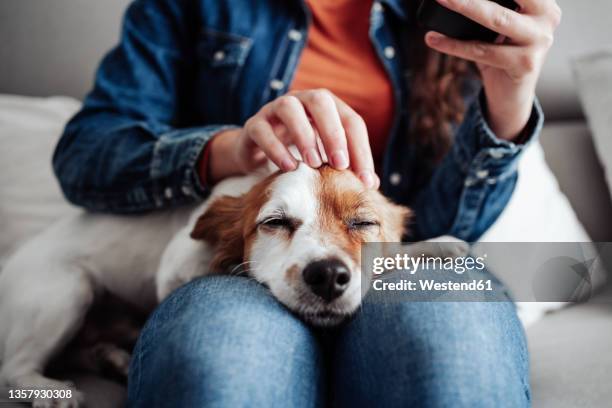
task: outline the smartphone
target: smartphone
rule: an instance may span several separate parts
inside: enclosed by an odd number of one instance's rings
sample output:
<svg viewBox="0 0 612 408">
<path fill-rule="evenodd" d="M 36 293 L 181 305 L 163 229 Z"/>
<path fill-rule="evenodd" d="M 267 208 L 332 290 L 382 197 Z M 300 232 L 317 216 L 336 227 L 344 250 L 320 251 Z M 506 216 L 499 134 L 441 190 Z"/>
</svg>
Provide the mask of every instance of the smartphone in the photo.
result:
<svg viewBox="0 0 612 408">
<path fill-rule="evenodd" d="M 418 10 L 417 16 L 418 22 L 422 27 L 429 31 L 437 31 L 447 36 L 462 40 L 475 40 L 487 42 L 494 42 L 499 34 L 460 14 L 446 8 L 441 5 L 435 0 L 422 0 Z M 518 5 L 512 0 L 486 0 L 492 1 L 503 6 L 514 10 L 518 10 Z"/>
</svg>

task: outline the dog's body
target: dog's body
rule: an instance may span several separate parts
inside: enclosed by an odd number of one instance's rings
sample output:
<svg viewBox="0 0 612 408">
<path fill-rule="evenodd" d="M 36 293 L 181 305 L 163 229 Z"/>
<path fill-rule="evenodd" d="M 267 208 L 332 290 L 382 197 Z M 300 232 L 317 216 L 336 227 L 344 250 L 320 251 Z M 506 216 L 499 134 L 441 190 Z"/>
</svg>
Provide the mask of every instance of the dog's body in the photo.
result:
<svg viewBox="0 0 612 408">
<path fill-rule="evenodd" d="M 210 198 L 200 205 L 141 216 L 116 216 L 85 213 L 60 221 L 24 246 L 8 261 L 0 276 L 0 378 L 12 389 L 66 389 L 73 386 L 43 376 L 48 360 L 62 350 L 80 328 L 90 307 L 103 294 L 111 294 L 147 313 L 177 287 L 199 276 L 223 270 L 232 265 L 243 266 L 251 276 L 265 284 L 280 301 L 314 324 L 334 325 L 358 308 L 362 296 L 358 281 L 353 275 L 359 274 L 360 266 L 357 244 L 364 241 L 400 241 L 408 210 L 390 203 L 377 192 L 365 192 L 355 177 L 328 169 L 317 171 L 301 165 L 295 172 L 282 175 L 256 174 L 224 181 L 215 188 Z M 37 406 L 77 407 L 84 397 L 73 389 L 73 399 L 37 400 Z M 322 288 L 320 281 L 333 269 L 333 282 Z"/>
<path fill-rule="evenodd" d="M 50 379 L 42 375 L 48 360 L 65 346 L 80 328 L 90 307 L 106 291 L 146 313 L 175 288 L 196 276 L 206 273 L 207 269 L 192 270 L 172 268 L 172 262 L 183 263 L 195 260 L 194 255 L 204 264 L 212 257 L 206 243 L 193 241 L 189 236 L 195 220 L 194 215 L 201 214 L 209 203 L 220 195 L 241 195 L 264 176 L 254 175 L 221 183 L 210 198 L 204 204 L 139 216 L 123 216 L 83 213 L 59 221 L 19 249 L 8 261 L 0 274 L 0 380 L 13 389 L 68 389 L 73 385 Z M 84 400 L 80 394 L 69 400 L 57 400 L 67 406 L 77 406 Z M 198 246 L 196 254 L 187 254 L 193 246 Z"/>
</svg>

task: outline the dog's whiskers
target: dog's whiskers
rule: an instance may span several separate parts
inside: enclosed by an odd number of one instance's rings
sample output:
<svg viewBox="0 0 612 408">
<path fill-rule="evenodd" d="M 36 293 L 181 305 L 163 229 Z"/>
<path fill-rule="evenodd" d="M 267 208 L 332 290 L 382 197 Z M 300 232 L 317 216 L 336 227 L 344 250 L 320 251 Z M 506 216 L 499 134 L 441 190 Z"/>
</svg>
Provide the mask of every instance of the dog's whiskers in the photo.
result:
<svg viewBox="0 0 612 408">
<path fill-rule="evenodd" d="M 237 275 L 248 272 L 248 266 L 257 262 L 258 261 L 245 261 L 235 266 L 227 273 L 230 275 Z"/>
</svg>

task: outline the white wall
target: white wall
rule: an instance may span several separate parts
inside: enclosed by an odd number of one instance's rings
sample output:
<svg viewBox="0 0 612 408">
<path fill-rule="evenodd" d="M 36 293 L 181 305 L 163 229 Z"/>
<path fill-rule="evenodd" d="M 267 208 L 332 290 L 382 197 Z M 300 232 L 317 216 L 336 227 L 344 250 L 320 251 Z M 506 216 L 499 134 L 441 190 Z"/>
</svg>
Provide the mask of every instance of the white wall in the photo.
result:
<svg viewBox="0 0 612 408">
<path fill-rule="evenodd" d="M 91 86 L 95 69 L 103 54 L 118 40 L 120 21 L 128 0 L 0 0 L 0 93 L 10 93 L 41 96 L 61 94 L 82 98 Z"/>
</svg>

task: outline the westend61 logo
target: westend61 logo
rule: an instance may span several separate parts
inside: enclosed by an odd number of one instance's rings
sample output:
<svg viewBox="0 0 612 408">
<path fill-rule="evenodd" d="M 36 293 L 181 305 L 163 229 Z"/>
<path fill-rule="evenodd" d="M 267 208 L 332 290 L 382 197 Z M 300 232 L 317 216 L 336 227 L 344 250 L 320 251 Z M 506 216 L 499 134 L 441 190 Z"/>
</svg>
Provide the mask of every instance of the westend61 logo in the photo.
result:
<svg viewBox="0 0 612 408">
<path fill-rule="evenodd" d="M 447 271 L 459 274 L 474 270 L 481 271 L 485 269 L 485 263 L 486 255 L 478 257 L 464 256 L 455 257 L 427 256 L 424 254 L 415 257 L 408 254 L 397 254 L 393 256 L 386 257 L 382 256 L 373 258 L 372 263 L 372 270 L 375 275 L 380 275 L 390 271 L 405 271 L 413 275 L 419 270 L 426 271 Z"/>
</svg>

